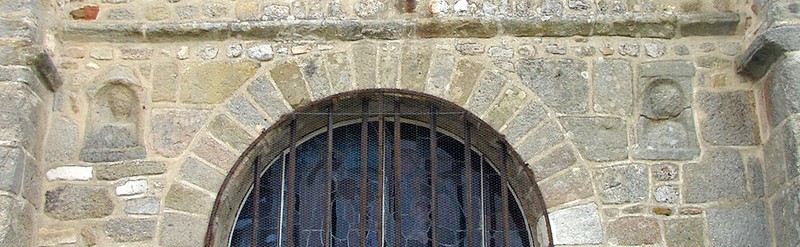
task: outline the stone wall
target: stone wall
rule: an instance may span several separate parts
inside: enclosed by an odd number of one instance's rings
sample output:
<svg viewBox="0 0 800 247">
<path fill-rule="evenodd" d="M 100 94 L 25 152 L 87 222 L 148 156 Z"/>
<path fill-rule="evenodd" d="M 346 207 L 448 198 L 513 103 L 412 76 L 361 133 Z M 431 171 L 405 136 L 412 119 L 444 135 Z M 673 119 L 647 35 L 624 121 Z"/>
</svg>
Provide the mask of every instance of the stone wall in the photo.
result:
<svg viewBox="0 0 800 247">
<path fill-rule="evenodd" d="M 584 0 L 492 1 L 191 1 L 104 0 L 100 1 L 53 1 L 44 12 L 60 17 L 56 22 L 39 24 L 50 29 L 33 30 L 28 22 L 3 22 L 0 31 L 4 44 L 35 43 L 34 49 L 51 51 L 55 67 L 47 67 L 50 56 L 19 62 L 13 54 L 44 54 L 17 47 L 4 48 L 3 99 L 4 124 L 0 148 L 7 150 L 0 171 L 0 246 L 54 246 L 62 244 L 82 246 L 201 246 L 210 211 L 220 186 L 237 158 L 262 130 L 293 109 L 329 95 L 364 88 L 401 88 L 441 97 L 467 109 L 501 132 L 533 170 L 548 207 L 555 245 L 782 246 L 797 244 L 798 166 L 798 65 L 796 19 L 799 7 L 788 1 L 588 1 Z M 19 41 L 20 30 L 31 30 L 37 38 Z M 18 6 L 38 6 L 27 1 Z"/>
</svg>

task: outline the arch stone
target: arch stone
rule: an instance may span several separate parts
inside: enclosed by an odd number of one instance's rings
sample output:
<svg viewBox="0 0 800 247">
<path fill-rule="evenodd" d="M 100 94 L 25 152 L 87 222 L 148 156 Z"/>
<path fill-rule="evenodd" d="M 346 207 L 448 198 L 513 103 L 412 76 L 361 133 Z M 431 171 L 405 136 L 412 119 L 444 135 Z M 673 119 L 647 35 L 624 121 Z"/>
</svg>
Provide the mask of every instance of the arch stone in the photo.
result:
<svg viewBox="0 0 800 247">
<path fill-rule="evenodd" d="M 299 122 L 297 136 L 301 137 L 324 127 L 324 121 L 304 121 L 302 115 L 287 114 L 282 116 L 277 122 L 263 131 L 245 150 L 235 149 L 243 152 L 233 166 L 223 168 L 228 174 L 225 181 L 212 187 L 212 192 L 217 189 L 217 195 L 206 238 L 206 243 L 215 246 L 225 245 L 239 207 L 253 180 L 253 166 L 246 166 L 255 156 L 274 157 L 288 147 L 288 124 L 293 118 Z M 509 143 L 487 123 L 457 105 L 430 95 L 403 90 L 381 89 L 372 89 L 348 92 L 331 96 L 297 108 L 294 112 L 325 112 L 325 107 L 331 104 L 335 106 L 340 104 L 344 105 L 342 111 L 359 104 L 346 103 L 365 97 L 374 98 L 379 94 L 397 98 L 401 103 L 401 111 L 406 112 L 428 111 L 428 105 L 435 104 L 440 112 L 463 112 L 468 115 L 452 119 L 456 121 L 443 120 L 438 123 L 440 127 L 458 136 L 463 134 L 463 117 L 476 124 L 475 131 L 473 145 L 485 152 L 503 152 L 503 146 L 511 148 Z M 529 169 L 517 153 L 509 149 L 509 158 L 504 165 L 497 155 L 489 159 L 502 171 L 506 170 L 510 187 L 514 190 L 533 231 L 543 231 L 542 236 L 548 236 L 547 223 L 541 223 L 542 227 L 537 227 L 536 222 L 546 222 L 548 218 L 541 216 L 546 213 L 543 199 L 538 189 L 533 171 Z M 210 130 L 211 136 L 231 148 L 233 141 L 225 141 L 223 135 L 214 130 Z M 425 122 L 425 115 L 411 116 Z M 520 97 L 510 92 L 506 97 Z M 229 131 L 231 126 L 220 128 Z M 244 136 L 238 140 L 246 140 Z"/>
</svg>

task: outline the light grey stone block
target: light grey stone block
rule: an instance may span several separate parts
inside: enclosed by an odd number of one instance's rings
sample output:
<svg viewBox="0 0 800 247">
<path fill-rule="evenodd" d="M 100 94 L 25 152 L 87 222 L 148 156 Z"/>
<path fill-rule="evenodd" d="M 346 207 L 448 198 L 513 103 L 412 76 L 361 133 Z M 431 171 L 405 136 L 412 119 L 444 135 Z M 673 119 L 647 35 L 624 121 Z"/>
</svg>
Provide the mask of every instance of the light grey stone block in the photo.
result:
<svg viewBox="0 0 800 247">
<path fill-rule="evenodd" d="M 709 236 L 713 246 L 769 246 L 771 242 L 768 228 L 769 224 L 766 214 L 765 206 L 761 203 L 754 203 L 736 207 L 718 208 L 711 208 L 706 211 L 709 231 Z"/>
<path fill-rule="evenodd" d="M 602 226 L 598 209 L 595 204 L 586 204 L 555 211 L 549 214 L 553 236 L 553 244 L 560 245 L 599 244 L 603 241 L 603 233 Z"/>
</svg>

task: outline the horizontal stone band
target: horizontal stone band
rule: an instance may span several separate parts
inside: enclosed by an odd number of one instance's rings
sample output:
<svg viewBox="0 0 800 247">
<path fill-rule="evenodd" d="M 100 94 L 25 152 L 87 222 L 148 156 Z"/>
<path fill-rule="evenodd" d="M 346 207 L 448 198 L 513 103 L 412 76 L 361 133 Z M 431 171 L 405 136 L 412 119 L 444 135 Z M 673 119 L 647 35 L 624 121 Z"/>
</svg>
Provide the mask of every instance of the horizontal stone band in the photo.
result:
<svg viewBox="0 0 800 247">
<path fill-rule="evenodd" d="M 164 42 L 178 39 L 191 40 L 223 40 L 232 37 L 248 40 L 343 40 L 348 41 L 366 39 L 388 40 L 416 38 L 489 38 L 499 36 L 534 37 L 609 36 L 638 37 L 669 39 L 690 36 L 723 36 L 736 34 L 741 17 L 735 13 L 705 13 L 692 15 L 619 15 L 549 16 L 510 18 L 432 18 L 412 20 L 302 20 L 280 21 L 236 21 L 173 23 L 90 23 L 74 21 L 63 25 L 62 36 L 65 40 L 77 41 L 140 42 Z"/>
</svg>

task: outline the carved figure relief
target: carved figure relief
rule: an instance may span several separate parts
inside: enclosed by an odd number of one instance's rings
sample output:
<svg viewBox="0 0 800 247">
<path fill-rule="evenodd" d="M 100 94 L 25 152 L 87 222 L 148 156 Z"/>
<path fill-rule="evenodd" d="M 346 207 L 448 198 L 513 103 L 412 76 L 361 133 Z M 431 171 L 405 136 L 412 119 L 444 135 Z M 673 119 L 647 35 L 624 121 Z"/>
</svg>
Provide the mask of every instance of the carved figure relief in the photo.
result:
<svg viewBox="0 0 800 247">
<path fill-rule="evenodd" d="M 145 152 L 140 140 L 139 127 L 140 110 L 139 97 L 133 89 L 139 89 L 138 80 L 129 69 L 122 67 L 114 67 L 100 82 L 100 90 L 89 90 L 90 104 L 84 147 L 81 153 L 81 159 L 88 162 L 107 162 L 145 158 Z"/>
<path fill-rule="evenodd" d="M 692 109 L 690 108 L 692 100 L 691 79 L 694 73 L 693 68 L 684 70 L 678 69 L 671 70 L 666 68 L 684 68 L 683 64 L 679 62 L 663 62 L 646 65 L 642 70 L 639 87 L 639 116 L 636 129 L 636 143 L 632 154 L 636 158 L 652 160 L 689 160 L 699 155 L 699 148 L 695 130 Z M 684 73 L 672 73 L 673 71 L 684 72 Z"/>
</svg>

